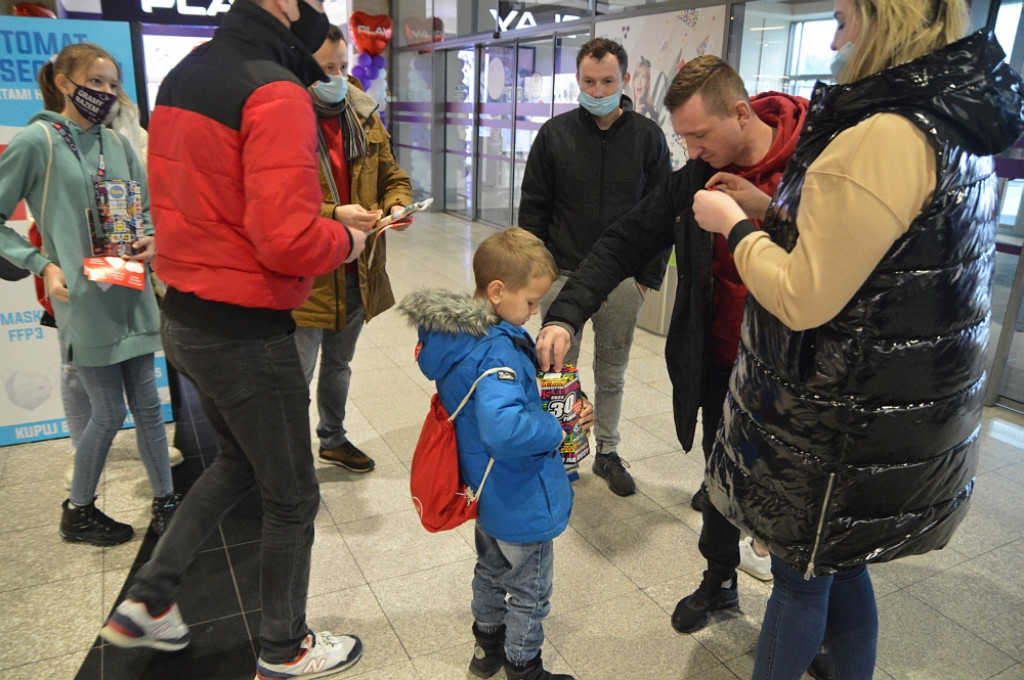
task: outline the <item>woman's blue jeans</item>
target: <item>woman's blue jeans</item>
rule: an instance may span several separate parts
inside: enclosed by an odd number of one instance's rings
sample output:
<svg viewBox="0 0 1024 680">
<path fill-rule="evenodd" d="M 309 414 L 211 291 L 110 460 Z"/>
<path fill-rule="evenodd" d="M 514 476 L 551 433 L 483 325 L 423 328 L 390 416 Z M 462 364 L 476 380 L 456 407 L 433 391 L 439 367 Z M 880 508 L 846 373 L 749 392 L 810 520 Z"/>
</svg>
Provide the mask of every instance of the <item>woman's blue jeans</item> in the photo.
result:
<svg viewBox="0 0 1024 680">
<path fill-rule="evenodd" d="M 865 566 L 833 575 L 805 579 L 803 574 L 772 555 L 774 586 L 768 602 L 756 652 L 753 680 L 799 680 L 812 662 L 823 642 L 828 650 L 831 674 L 835 680 L 871 680 L 875 665 L 878 630 L 877 610 L 873 588 Z"/>
<path fill-rule="evenodd" d="M 77 505 L 85 505 L 92 502 L 112 441 L 123 425 L 126 417 L 125 396 L 133 416 L 137 446 L 155 497 L 165 496 L 173 492 L 173 487 L 168 455 L 168 444 L 155 377 L 154 355 L 150 353 L 115 364 L 104 366 L 76 366 L 77 374 L 88 395 L 89 419 L 77 442 L 70 500 Z"/>
<path fill-rule="evenodd" d="M 553 544 L 551 540 L 523 544 L 506 542 L 490 537 L 477 523 L 475 533 L 477 563 L 474 572 L 472 610 L 475 621 L 482 632 L 493 632 L 505 623 L 505 654 L 511 663 L 522 666 L 533 660 L 540 652 L 544 637 L 542 622 L 549 612 L 553 577 Z"/>
</svg>

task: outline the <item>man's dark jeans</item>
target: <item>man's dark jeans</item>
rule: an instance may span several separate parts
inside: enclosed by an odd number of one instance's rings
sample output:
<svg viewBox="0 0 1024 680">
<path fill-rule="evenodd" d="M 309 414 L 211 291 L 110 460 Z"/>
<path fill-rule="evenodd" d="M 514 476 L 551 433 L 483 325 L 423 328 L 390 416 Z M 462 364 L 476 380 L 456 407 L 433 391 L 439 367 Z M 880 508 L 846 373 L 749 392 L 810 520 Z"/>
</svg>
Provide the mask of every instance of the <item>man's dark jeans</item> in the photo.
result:
<svg viewBox="0 0 1024 680">
<path fill-rule="evenodd" d="M 305 613 L 315 518 L 319 505 L 319 488 L 313 463 L 308 412 L 309 394 L 292 333 L 267 339 L 235 339 L 185 325 L 164 315 L 161 328 L 164 350 L 169 361 L 196 386 L 202 407 L 217 434 L 219 455 L 188 492 L 165 534 L 160 539 L 149 562 L 141 568 L 128 597 L 146 603 L 151 611 L 161 611 L 175 600 L 184 574 L 202 545 L 242 497 L 257 485 L 262 493 L 263 513 L 261 541 L 261 657 L 268 663 L 292 662 L 307 632 Z"/>
</svg>

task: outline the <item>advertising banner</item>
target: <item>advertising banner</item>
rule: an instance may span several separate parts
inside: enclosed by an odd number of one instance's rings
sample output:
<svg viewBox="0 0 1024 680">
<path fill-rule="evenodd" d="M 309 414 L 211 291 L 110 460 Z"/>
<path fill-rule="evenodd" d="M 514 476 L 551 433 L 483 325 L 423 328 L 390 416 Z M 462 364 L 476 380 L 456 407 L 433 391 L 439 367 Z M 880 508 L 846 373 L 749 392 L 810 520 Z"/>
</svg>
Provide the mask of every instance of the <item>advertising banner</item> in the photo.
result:
<svg viewBox="0 0 1024 680">
<path fill-rule="evenodd" d="M 33 276 L 13 282 L 0 281 L 0 440 L 0 446 L 69 436 L 64 420 L 60 386 L 61 368 L 57 330 L 39 325 L 43 312 L 36 298 Z M 44 63 L 69 43 L 90 42 L 100 45 L 120 63 L 125 92 L 136 101 L 134 65 L 128 24 L 103 21 L 69 20 L 0 16 L 0 154 L 34 114 L 43 108 L 42 98 L 36 83 L 36 75 Z M 172 419 L 165 359 L 158 354 L 155 364 L 165 421 Z M 5 224 L 25 236 L 32 221 L 22 202 Z M 132 424 L 130 415 L 125 425 Z"/>
<path fill-rule="evenodd" d="M 662 103 L 669 84 L 676 73 L 687 61 L 706 54 L 722 57 L 727 27 L 725 5 L 720 5 L 599 22 L 595 25 L 595 36 L 614 40 L 622 44 L 628 54 L 631 79 L 626 92 L 633 100 L 636 111 L 654 120 L 665 132 L 672 157 L 673 170 L 682 167 L 686 159 L 683 140 L 675 135 L 668 114 Z"/>
</svg>

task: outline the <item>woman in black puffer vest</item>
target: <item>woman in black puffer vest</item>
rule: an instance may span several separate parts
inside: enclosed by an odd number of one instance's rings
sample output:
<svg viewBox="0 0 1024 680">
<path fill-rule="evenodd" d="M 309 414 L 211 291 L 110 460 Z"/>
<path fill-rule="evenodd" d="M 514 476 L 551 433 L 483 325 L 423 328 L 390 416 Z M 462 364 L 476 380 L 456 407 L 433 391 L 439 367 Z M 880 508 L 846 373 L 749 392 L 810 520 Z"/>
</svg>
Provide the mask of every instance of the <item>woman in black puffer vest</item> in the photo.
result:
<svg viewBox="0 0 1024 680">
<path fill-rule="evenodd" d="M 694 213 L 703 228 L 727 235 L 742 279 L 749 289 L 739 352 L 716 448 L 706 470 L 710 499 L 723 514 L 772 550 L 775 581 L 755 660 L 754 680 L 797 680 L 825 641 L 835 676 L 850 680 L 872 678 L 877 637 L 877 613 L 866 565 L 944 547 L 966 514 L 974 482 L 989 323 L 997 200 L 991 155 L 1008 148 L 1024 131 L 1020 78 L 1002 60 L 1003 54 L 991 33 L 956 40 L 967 24 L 964 0 L 836 0 L 837 34 L 832 46 L 844 61 L 837 86 L 816 85 L 804 130 L 760 232 L 754 230 L 736 204 L 721 192 L 699 192 Z"/>
</svg>

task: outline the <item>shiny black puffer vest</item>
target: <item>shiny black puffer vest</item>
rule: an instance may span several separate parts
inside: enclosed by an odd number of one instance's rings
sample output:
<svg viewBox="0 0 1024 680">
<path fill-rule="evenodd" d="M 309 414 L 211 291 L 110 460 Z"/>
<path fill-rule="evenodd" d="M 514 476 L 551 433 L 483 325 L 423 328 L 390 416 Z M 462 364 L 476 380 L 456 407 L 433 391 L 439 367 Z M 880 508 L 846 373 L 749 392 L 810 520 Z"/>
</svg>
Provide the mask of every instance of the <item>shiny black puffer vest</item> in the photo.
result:
<svg viewBox="0 0 1024 680">
<path fill-rule="evenodd" d="M 739 357 L 732 378 L 722 430 L 708 469 L 711 499 L 729 520 L 750 531 L 779 558 L 812 576 L 944 547 L 966 514 L 975 474 L 989 324 L 997 206 L 991 155 L 1008 147 L 1023 133 L 1020 77 L 1002 62 L 1003 54 L 993 36 L 978 33 L 930 54 L 849 85 L 818 86 L 795 154 L 783 177 L 763 226 L 775 243 L 791 251 L 799 237 L 797 225 L 801 189 L 808 166 L 839 133 L 880 112 L 902 114 L 926 133 L 936 153 L 937 175 L 933 200 L 895 243 L 859 291 L 833 319 L 817 328 L 793 332 L 749 296 L 745 312 Z"/>
</svg>

